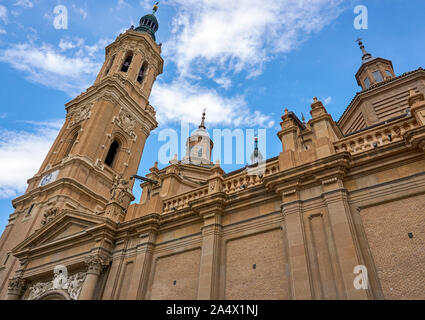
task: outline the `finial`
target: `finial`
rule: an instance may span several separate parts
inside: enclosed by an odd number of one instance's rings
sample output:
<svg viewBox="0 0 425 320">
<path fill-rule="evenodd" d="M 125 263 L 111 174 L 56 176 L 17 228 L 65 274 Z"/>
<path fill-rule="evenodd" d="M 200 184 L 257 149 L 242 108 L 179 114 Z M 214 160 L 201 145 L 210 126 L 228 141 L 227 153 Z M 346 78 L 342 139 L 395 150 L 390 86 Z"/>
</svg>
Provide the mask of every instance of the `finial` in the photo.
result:
<svg viewBox="0 0 425 320">
<path fill-rule="evenodd" d="M 318 102 L 318 98 L 316 97 L 313 98 L 314 102 Z"/>
<path fill-rule="evenodd" d="M 287 108 L 285 110 L 285 115 L 288 115 L 289 112 Z"/>
<path fill-rule="evenodd" d="M 156 2 L 156 3 L 153 8 L 153 14 L 155 14 L 157 12 L 158 8 L 159 2 Z"/>
<path fill-rule="evenodd" d="M 258 145 L 258 137 L 255 137 L 255 141 L 254 156 L 257 157 L 258 157 L 259 150 Z"/>
<path fill-rule="evenodd" d="M 206 108 L 204 108 L 203 112 L 202 121 L 199 127 L 200 128 L 206 129 L 205 125 L 206 113 Z"/>
<path fill-rule="evenodd" d="M 358 42 L 359 46 L 362 51 L 363 55 L 362 59 L 364 62 L 370 59 L 371 57 L 372 59 L 372 55 L 366 51 L 365 47 L 361 38 L 359 38 L 355 41 Z"/>
<path fill-rule="evenodd" d="M 301 113 L 302 117 L 302 121 L 305 125 L 305 121 L 306 119 L 303 113 Z"/>
</svg>

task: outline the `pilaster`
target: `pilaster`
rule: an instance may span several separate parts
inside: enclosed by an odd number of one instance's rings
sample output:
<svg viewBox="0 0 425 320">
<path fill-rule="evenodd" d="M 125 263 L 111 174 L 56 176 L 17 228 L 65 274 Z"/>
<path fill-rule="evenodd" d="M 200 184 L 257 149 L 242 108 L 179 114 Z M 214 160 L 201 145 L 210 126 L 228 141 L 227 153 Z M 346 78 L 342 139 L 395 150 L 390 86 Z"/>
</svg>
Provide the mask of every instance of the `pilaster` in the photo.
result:
<svg viewBox="0 0 425 320">
<path fill-rule="evenodd" d="M 322 181 L 324 192 L 322 196 L 327 208 L 336 252 L 333 256 L 337 259 L 336 263 L 338 267 L 336 281 L 337 289 L 341 299 L 357 300 L 360 299 L 369 299 L 365 290 L 359 290 L 355 289 L 354 284 L 355 277 L 354 270 L 355 267 L 363 264 L 360 259 L 356 239 L 355 230 L 352 219 L 347 197 L 347 191 L 343 187 L 343 181 L 336 177 Z"/>
<path fill-rule="evenodd" d="M 311 284 L 311 279 L 309 271 L 307 245 L 305 237 L 305 231 L 303 219 L 302 204 L 299 198 L 299 192 L 296 188 L 294 189 L 286 190 L 282 191 L 282 203 L 281 207 L 285 220 L 285 225 L 289 250 L 289 259 L 291 279 L 290 278 L 292 297 L 295 300 L 308 300 L 313 299 L 313 294 Z"/>
<path fill-rule="evenodd" d="M 87 268 L 87 273 L 85 281 L 83 285 L 79 300 L 93 300 L 95 291 L 99 278 L 99 277 L 102 272 L 109 264 L 109 259 L 100 255 L 90 255 L 85 261 Z"/>
<path fill-rule="evenodd" d="M 198 300 L 211 300 L 218 299 L 219 274 L 220 266 L 220 257 L 222 234 L 222 215 L 225 207 L 225 203 L 227 196 L 221 191 L 223 187 L 223 171 L 217 163 L 212 170 L 213 172 L 209 180 L 209 197 L 205 200 L 196 202 L 191 205 L 192 209 L 203 219 L 205 225 L 201 228 L 202 234 L 202 246 L 198 295 Z"/>
<path fill-rule="evenodd" d="M 128 288 L 128 292 L 127 298 L 131 300 L 141 300 L 145 299 L 147 288 L 149 276 L 149 271 L 150 273 L 153 258 L 153 254 L 157 235 L 157 229 L 153 229 L 148 231 L 144 232 L 140 235 L 140 243 L 137 248 L 137 252 L 133 274 L 134 281 L 130 282 L 130 287 Z"/>
</svg>

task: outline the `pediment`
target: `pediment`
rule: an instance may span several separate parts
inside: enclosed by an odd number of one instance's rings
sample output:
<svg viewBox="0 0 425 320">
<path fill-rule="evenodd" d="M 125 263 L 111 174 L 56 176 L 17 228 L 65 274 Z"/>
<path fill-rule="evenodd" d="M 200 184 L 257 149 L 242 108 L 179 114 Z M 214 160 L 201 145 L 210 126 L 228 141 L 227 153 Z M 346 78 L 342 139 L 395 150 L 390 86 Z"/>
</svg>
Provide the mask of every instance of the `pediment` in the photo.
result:
<svg viewBox="0 0 425 320">
<path fill-rule="evenodd" d="M 38 230 L 16 247 L 13 251 L 15 253 L 28 250 L 32 250 L 38 247 L 43 247 L 56 244 L 56 243 L 66 241 L 67 238 L 71 242 L 77 237 L 84 236 L 91 228 L 104 224 L 110 224 L 110 222 L 105 218 L 89 214 L 76 212 L 64 211 L 49 223 Z"/>
</svg>

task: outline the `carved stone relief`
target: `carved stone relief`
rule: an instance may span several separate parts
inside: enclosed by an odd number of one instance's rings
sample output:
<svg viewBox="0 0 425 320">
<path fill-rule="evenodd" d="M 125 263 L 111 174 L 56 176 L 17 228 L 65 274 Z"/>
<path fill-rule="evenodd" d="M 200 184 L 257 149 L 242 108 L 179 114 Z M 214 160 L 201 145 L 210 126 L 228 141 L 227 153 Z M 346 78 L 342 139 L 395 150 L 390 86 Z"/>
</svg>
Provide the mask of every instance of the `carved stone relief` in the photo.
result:
<svg viewBox="0 0 425 320">
<path fill-rule="evenodd" d="M 88 104 L 82 105 L 78 107 L 74 108 L 70 110 L 68 115 L 71 119 L 71 121 L 69 125 L 68 124 L 68 129 L 85 120 L 89 119 L 91 115 L 91 111 L 93 106 L 93 102 Z"/>
<path fill-rule="evenodd" d="M 137 123 L 137 120 L 131 115 L 129 111 L 123 108 L 120 111 L 118 118 L 115 118 L 115 123 L 125 132 L 133 139 L 135 140 L 137 137 L 134 131 Z"/>
<path fill-rule="evenodd" d="M 59 209 L 56 207 L 55 207 L 48 210 L 44 213 L 43 218 L 41 222 L 41 226 L 44 226 L 51 222 L 59 213 Z"/>
<path fill-rule="evenodd" d="M 39 282 L 34 284 L 28 289 L 29 293 L 27 300 L 35 300 L 42 296 L 50 291 L 59 290 L 63 290 L 67 292 L 72 300 L 78 300 L 80 294 L 86 277 L 86 273 L 81 272 L 68 277 L 68 273 L 66 267 L 62 266 L 57 266 L 54 270 L 54 276 L 53 280 L 46 282 Z"/>
</svg>

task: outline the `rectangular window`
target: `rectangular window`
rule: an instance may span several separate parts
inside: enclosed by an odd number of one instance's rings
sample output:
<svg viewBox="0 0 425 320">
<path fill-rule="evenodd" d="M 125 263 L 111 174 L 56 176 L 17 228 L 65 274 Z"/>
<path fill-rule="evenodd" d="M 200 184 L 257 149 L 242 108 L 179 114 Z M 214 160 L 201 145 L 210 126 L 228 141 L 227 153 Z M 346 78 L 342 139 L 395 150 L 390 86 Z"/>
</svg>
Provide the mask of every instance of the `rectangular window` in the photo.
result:
<svg viewBox="0 0 425 320">
<path fill-rule="evenodd" d="M 387 70 L 386 69 L 386 73 L 389 77 L 393 77 L 393 76 L 391 72 L 392 71 Z"/>
<path fill-rule="evenodd" d="M 364 81 L 364 83 L 366 87 L 366 89 L 369 89 L 370 87 L 370 80 L 367 78 L 365 78 Z"/>
<path fill-rule="evenodd" d="M 27 216 L 31 215 L 31 213 L 34 207 L 34 204 L 32 204 L 29 209 L 27 213 Z"/>
<path fill-rule="evenodd" d="M 5 266 L 7 263 L 9 259 L 10 255 L 10 253 L 8 253 L 5 258 L 3 262 L 3 266 Z"/>
<path fill-rule="evenodd" d="M 375 71 L 374 73 L 373 71 L 373 76 L 376 82 L 378 83 L 383 81 L 383 78 L 380 72 L 379 71 Z"/>
</svg>

